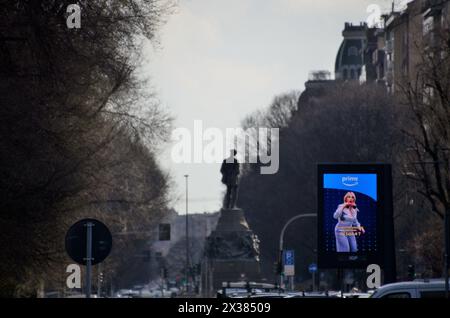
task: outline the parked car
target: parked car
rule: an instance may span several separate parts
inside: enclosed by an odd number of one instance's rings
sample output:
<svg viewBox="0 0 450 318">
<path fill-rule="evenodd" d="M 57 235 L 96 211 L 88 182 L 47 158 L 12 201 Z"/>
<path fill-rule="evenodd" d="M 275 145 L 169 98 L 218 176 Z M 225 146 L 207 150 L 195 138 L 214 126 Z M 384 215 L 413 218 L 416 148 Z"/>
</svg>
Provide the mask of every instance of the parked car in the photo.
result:
<svg viewBox="0 0 450 318">
<path fill-rule="evenodd" d="M 380 287 L 372 294 L 371 298 L 445 298 L 445 281 L 442 279 L 433 279 L 431 280 L 416 280 L 407 282 L 403 282 L 388 284 Z"/>
<path fill-rule="evenodd" d="M 115 293 L 115 297 L 118 298 L 132 298 L 136 296 L 137 294 L 137 292 L 130 289 L 121 289 Z"/>
<path fill-rule="evenodd" d="M 161 290 L 160 288 L 153 288 L 147 289 L 149 288 L 145 288 L 141 290 L 139 296 L 137 297 L 146 298 L 164 298 L 175 297 L 173 292 L 164 288 L 164 289 Z"/>
<path fill-rule="evenodd" d="M 353 292 L 352 292 L 348 293 L 345 293 L 343 294 L 344 298 L 370 298 L 372 295 L 372 293 Z"/>
<path fill-rule="evenodd" d="M 262 292 L 264 293 L 256 293 L 249 296 L 249 298 L 292 298 L 292 296 L 288 294 L 284 293 L 268 293 Z"/>
<path fill-rule="evenodd" d="M 222 289 L 217 291 L 217 298 L 239 298 L 252 297 L 252 295 L 256 295 L 264 293 L 269 294 L 279 294 L 285 292 L 277 286 L 273 284 L 264 283 L 250 282 L 240 281 L 242 282 L 222 282 Z"/>
<path fill-rule="evenodd" d="M 339 293 L 335 292 L 310 292 L 301 291 L 297 292 L 289 292 L 290 298 L 334 298 L 339 297 Z"/>
</svg>

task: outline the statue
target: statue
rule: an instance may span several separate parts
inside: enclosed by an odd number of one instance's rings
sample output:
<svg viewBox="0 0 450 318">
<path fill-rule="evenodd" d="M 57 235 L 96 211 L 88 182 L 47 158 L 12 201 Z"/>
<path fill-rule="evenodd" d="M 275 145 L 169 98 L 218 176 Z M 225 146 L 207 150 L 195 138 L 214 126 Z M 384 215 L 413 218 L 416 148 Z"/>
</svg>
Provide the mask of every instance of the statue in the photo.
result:
<svg viewBox="0 0 450 318">
<path fill-rule="evenodd" d="M 261 280 L 260 256 L 259 245 L 260 241 L 250 228 L 246 220 L 244 211 L 236 206 L 240 168 L 240 164 L 236 158 L 237 151 L 233 149 L 229 157 L 223 160 L 220 171 L 222 175 L 222 183 L 226 185 L 227 189 L 219 219 L 215 228 L 207 238 L 204 249 L 205 263 L 204 279 L 202 281 L 204 291 L 209 296 L 222 287 L 223 282 L 232 282 L 242 280 L 242 274 L 249 280 L 256 281 Z"/>
<path fill-rule="evenodd" d="M 227 189 L 226 194 L 224 200 L 224 209 L 231 209 L 235 208 L 236 203 L 237 199 L 238 187 L 238 179 L 240 171 L 239 164 L 238 160 L 235 157 L 238 152 L 234 149 L 230 151 L 230 157 L 223 160 L 222 165 L 220 171 L 222 175 L 222 183 L 226 185 Z"/>
</svg>

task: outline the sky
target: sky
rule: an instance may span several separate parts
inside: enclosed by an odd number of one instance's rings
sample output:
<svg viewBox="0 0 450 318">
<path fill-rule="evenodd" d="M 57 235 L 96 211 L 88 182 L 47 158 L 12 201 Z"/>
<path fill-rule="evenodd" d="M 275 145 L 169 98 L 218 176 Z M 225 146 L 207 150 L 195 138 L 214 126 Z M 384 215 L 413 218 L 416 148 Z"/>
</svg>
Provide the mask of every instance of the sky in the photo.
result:
<svg viewBox="0 0 450 318">
<path fill-rule="evenodd" d="M 257 110 L 267 108 L 275 96 L 293 90 L 302 90 L 311 70 L 328 70 L 334 73 L 334 62 L 341 40 L 345 21 L 356 23 L 367 21 L 371 14 L 368 10 L 370 4 L 378 4 L 383 12 L 390 9 L 392 1 L 388 0 L 179 0 L 177 7 L 158 34 L 158 46 L 146 45 L 144 53 L 146 60 L 142 71 L 150 77 L 152 89 L 157 95 L 162 105 L 174 118 L 173 128 L 186 128 L 192 132 L 195 120 L 202 120 L 203 129 L 214 127 L 223 131 L 227 128 L 239 127 L 244 117 Z M 185 175 L 188 175 L 188 213 L 216 212 L 220 209 L 225 186 L 220 183 L 220 163 L 175 163 L 171 155 L 172 149 L 176 142 L 165 144 L 164 150 L 158 159 L 164 169 L 169 172 L 172 182 L 172 205 L 180 214 L 185 213 Z M 401 8 L 405 1 L 399 0 L 395 4 Z"/>
</svg>

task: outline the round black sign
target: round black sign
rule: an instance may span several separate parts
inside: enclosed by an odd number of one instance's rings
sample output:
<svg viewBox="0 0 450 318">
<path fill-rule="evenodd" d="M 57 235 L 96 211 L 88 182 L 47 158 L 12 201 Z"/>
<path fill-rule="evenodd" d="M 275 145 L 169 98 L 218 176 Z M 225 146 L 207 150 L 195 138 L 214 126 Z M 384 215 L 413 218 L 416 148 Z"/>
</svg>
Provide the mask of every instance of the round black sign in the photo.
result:
<svg viewBox="0 0 450 318">
<path fill-rule="evenodd" d="M 86 265 L 87 241 L 87 228 L 90 223 L 92 227 L 92 260 L 91 264 L 94 265 L 103 261 L 110 253 L 112 245 L 112 237 L 108 228 L 100 221 L 93 219 L 83 219 L 72 225 L 68 231 L 65 238 L 65 247 L 68 254 L 73 260 L 79 264 Z"/>
</svg>

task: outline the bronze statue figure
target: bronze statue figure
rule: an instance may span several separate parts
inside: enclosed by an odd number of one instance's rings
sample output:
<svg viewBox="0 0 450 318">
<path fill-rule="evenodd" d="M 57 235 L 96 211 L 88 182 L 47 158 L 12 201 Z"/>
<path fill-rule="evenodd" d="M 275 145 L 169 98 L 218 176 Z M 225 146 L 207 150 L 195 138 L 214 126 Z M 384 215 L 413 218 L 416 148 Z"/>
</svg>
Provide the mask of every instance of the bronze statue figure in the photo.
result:
<svg viewBox="0 0 450 318">
<path fill-rule="evenodd" d="M 238 179 L 240 171 L 239 164 L 238 160 L 235 157 L 238 152 L 234 149 L 230 151 L 230 157 L 223 160 L 222 165 L 220 171 L 222 175 L 222 183 L 227 186 L 227 191 L 224 200 L 224 209 L 231 209 L 235 208 L 237 199 L 238 185 Z"/>
</svg>

